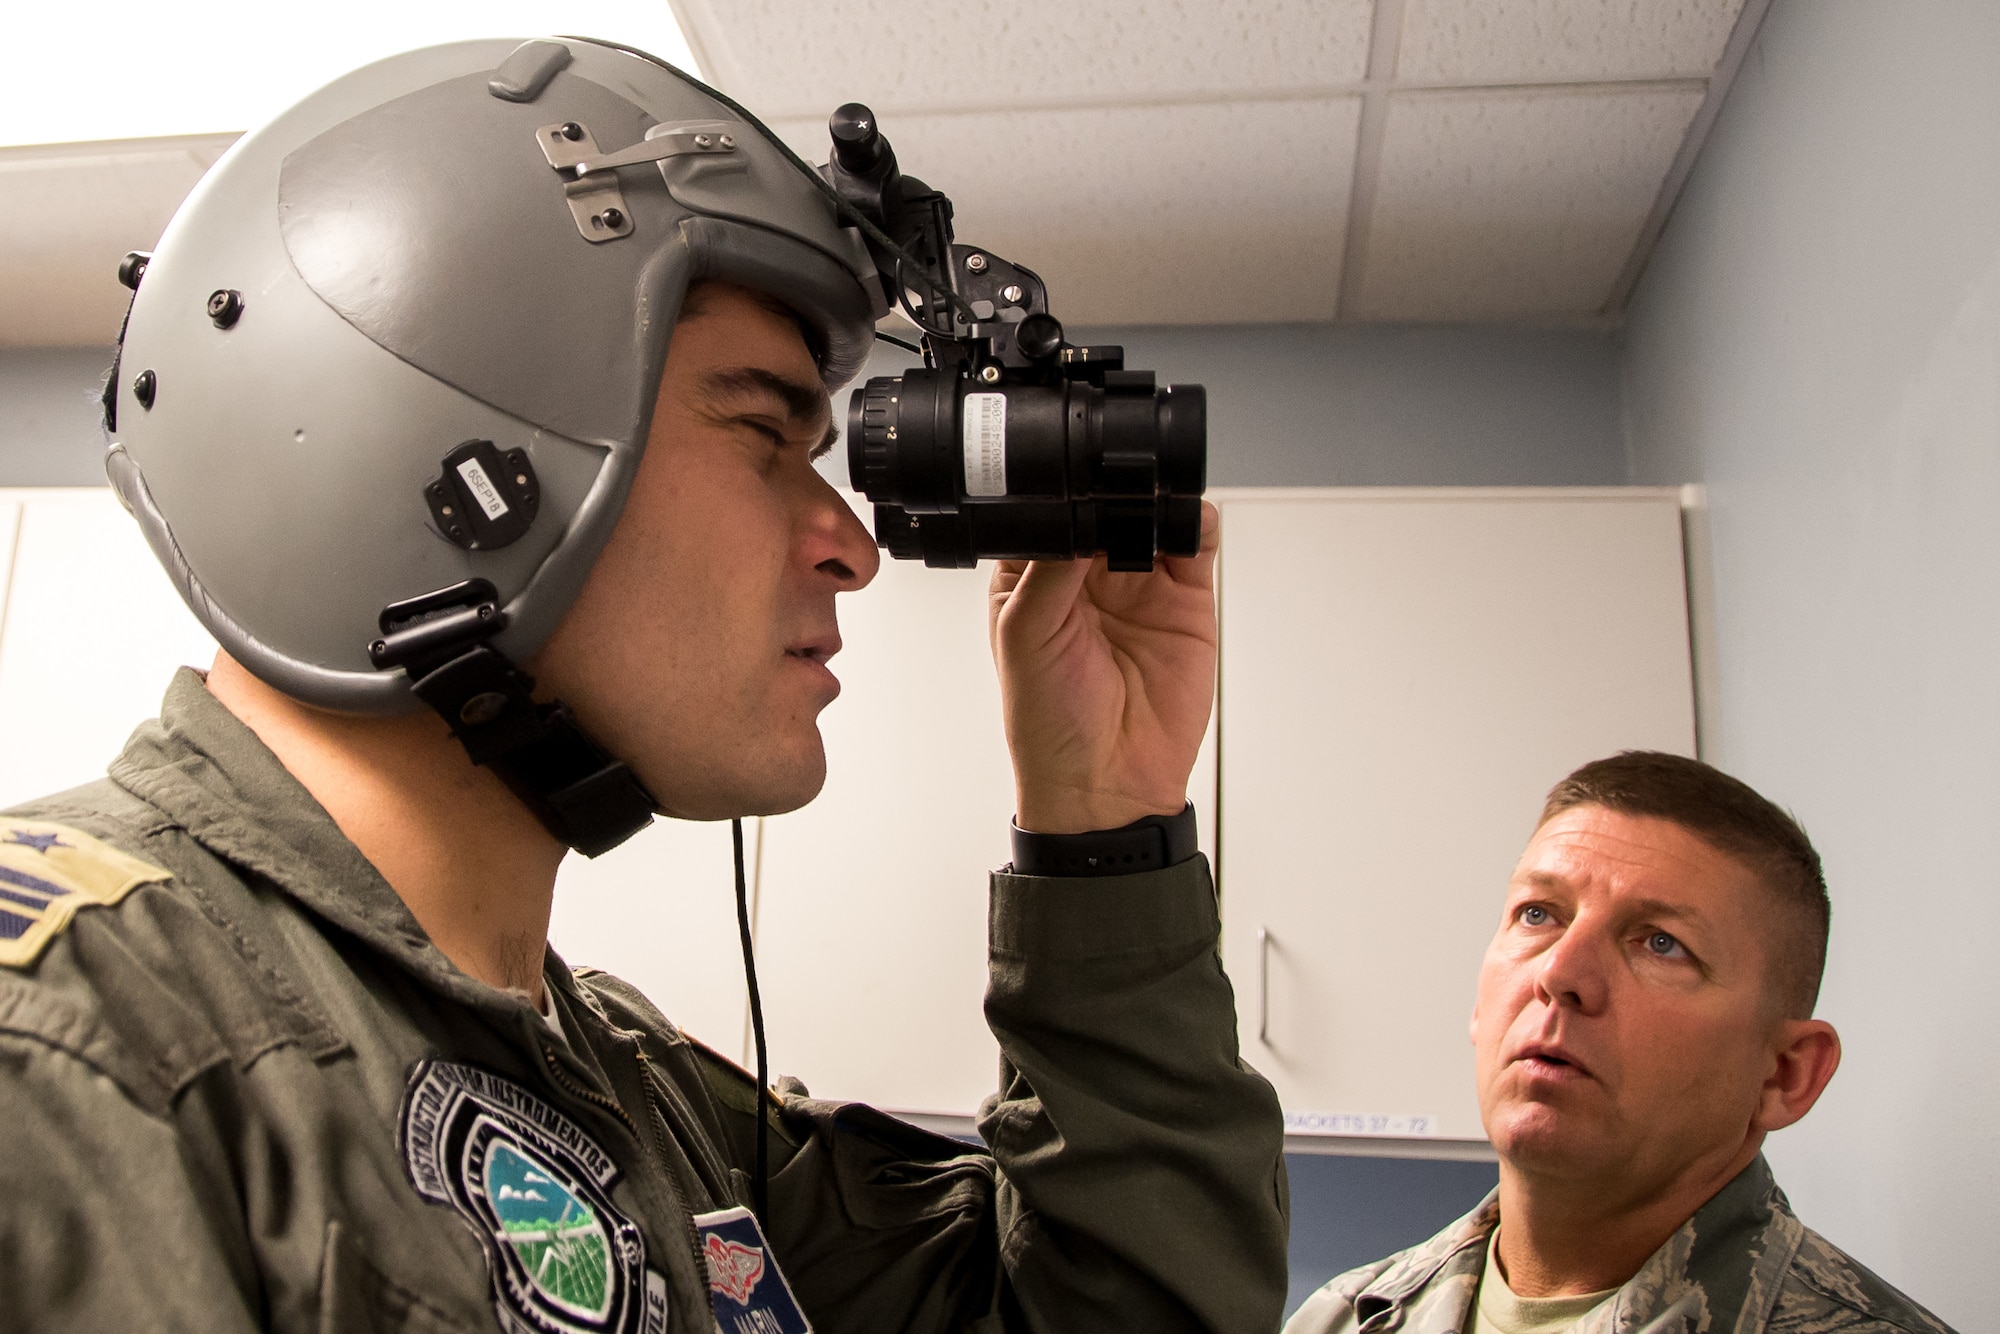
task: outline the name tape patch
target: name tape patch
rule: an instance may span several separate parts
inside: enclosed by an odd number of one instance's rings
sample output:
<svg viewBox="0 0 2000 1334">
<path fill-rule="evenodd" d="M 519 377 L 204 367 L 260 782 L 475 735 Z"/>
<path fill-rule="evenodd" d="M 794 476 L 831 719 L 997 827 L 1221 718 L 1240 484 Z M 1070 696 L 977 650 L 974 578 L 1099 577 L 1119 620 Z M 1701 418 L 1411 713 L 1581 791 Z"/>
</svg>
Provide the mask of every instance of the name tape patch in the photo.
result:
<svg viewBox="0 0 2000 1334">
<path fill-rule="evenodd" d="M 811 1327 L 770 1252 L 755 1216 L 748 1209 L 736 1207 L 694 1216 L 709 1274 L 712 1308 L 721 1334 L 811 1334 Z"/>
<path fill-rule="evenodd" d="M 25 820 L 0 820 L 0 966 L 23 967 L 30 965 L 83 907 L 115 905 L 140 885 L 168 880 L 171 873 L 138 859 L 77 830 L 59 824 Z"/>
</svg>

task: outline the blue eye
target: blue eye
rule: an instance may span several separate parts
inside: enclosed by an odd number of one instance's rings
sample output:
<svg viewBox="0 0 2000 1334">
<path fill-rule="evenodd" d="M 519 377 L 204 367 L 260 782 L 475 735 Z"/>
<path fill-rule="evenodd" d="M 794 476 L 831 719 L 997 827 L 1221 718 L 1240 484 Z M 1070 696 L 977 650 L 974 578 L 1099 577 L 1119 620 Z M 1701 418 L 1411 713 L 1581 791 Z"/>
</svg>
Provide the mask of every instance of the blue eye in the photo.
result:
<svg viewBox="0 0 2000 1334">
<path fill-rule="evenodd" d="M 1520 920 L 1526 925 L 1538 927 L 1546 924 L 1550 919 L 1550 915 L 1546 909 L 1538 905 L 1529 905 L 1520 911 Z"/>
<path fill-rule="evenodd" d="M 1676 938 L 1664 931 L 1655 931 L 1646 938 L 1646 948 L 1658 957 L 1668 958 L 1686 954 L 1684 948 Z"/>
</svg>

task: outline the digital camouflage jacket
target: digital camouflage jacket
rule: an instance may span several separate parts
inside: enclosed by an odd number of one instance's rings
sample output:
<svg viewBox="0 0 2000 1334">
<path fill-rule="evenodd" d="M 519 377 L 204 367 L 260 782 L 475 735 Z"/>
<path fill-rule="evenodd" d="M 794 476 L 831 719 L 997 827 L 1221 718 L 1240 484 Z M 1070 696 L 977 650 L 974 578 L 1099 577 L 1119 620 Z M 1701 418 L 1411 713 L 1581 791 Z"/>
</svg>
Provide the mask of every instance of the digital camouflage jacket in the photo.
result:
<svg viewBox="0 0 2000 1334">
<path fill-rule="evenodd" d="M 773 1126 L 769 1253 L 745 1230 L 758 1095 L 743 1071 L 688 1040 L 629 985 L 550 959 L 546 972 L 566 1041 L 528 1003 L 466 977 L 439 953 L 386 882 L 259 740 L 185 671 L 102 781 L 0 815 L 0 1330 L 506 1331 L 511 1334 L 797 1333 L 799 1307 L 819 1332 L 1271 1331 L 1286 1288 L 1282 1127 L 1273 1091 L 1238 1061 L 1232 994 L 1218 962 L 1216 901 L 1205 861 L 1103 880 L 992 876 L 987 1014 L 1003 1052 L 1000 1089 L 979 1118 L 990 1154 L 865 1109 L 789 1094 L 760 1101 Z"/>
<path fill-rule="evenodd" d="M 1673 1235 L 1616 1294 L 1578 1321 L 1573 1334 L 1887 1334 L 1951 1334 L 1943 1323 L 1799 1222 L 1761 1154 Z M 1402 1334 L 1456 1334 L 1469 1329 L 1490 1235 L 1498 1221 L 1497 1191 L 1470 1213 L 1419 1246 L 1337 1277 L 1310 1297 L 1285 1327 L 1285 1334 L 1376 1334 L 1393 1329 Z"/>
</svg>

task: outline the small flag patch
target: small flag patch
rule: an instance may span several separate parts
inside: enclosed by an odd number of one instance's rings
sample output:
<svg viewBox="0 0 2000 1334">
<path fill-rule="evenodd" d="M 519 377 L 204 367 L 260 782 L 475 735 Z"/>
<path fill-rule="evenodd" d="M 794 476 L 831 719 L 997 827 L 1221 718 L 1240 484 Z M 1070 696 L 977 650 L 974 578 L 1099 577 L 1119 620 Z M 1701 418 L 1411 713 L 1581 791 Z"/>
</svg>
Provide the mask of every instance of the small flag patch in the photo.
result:
<svg viewBox="0 0 2000 1334">
<path fill-rule="evenodd" d="M 747 1209 L 736 1207 L 694 1216 L 710 1278 L 711 1302 L 718 1329 L 724 1334 L 811 1334 L 811 1328 L 769 1250 L 756 1217 Z"/>
</svg>

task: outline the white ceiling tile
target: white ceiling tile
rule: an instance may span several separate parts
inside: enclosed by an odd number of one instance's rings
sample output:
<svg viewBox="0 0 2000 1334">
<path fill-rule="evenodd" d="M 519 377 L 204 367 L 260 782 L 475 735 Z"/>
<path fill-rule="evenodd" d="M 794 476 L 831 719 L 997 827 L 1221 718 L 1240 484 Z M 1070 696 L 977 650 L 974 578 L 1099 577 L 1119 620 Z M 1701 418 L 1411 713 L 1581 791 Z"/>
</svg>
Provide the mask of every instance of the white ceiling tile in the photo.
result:
<svg viewBox="0 0 2000 1334">
<path fill-rule="evenodd" d="M 162 141 L 72 145 L 58 148 L 0 150 L 0 346 L 61 346 L 111 343 L 117 336 L 131 293 L 116 281 L 117 263 L 127 250 L 151 248 L 190 189 L 236 136 L 222 135 Z"/>
<path fill-rule="evenodd" d="M 342 0 L 337 4 L 282 3 L 271 0 L 177 0 L 164 7 L 152 0 L 91 0 L 86 4 L 12 0 L 1 10 L 0 39 L 15 54 L 0 85 L 0 144 L 20 145 L 241 131 L 262 125 L 318 87 L 354 69 L 398 52 L 470 38 L 532 36 L 550 31 L 596 34 L 640 47 L 678 64 L 688 59 L 679 29 L 664 0 L 567 0 L 558 8 L 540 0 Z"/>
<path fill-rule="evenodd" d="M 1048 287 L 1052 312 L 1069 325 L 1324 320 L 1335 315 L 1360 99 L 1350 96 L 1314 101 L 1207 106 L 883 117 L 901 166 L 953 198 L 958 241 L 985 247 L 1042 275 Z M 775 126 L 813 162 L 826 157 L 824 126 L 817 118 Z"/>
<path fill-rule="evenodd" d="M 1396 72 L 1398 79 L 1455 82 L 1614 80 L 1709 76 L 1720 59 L 1744 0 L 1407 0 Z"/>
<path fill-rule="evenodd" d="M 823 116 L 847 100 L 867 101 L 877 112 L 1159 100 L 1352 84 L 1365 73 L 1373 5 L 1371 0 L 1106 0 L 1083 6 L 1071 0 L 992 0 L 946 7 L 909 0 L 856 0 L 835 6 L 814 0 L 679 0 L 684 27 L 716 83 L 765 118 Z"/>
<path fill-rule="evenodd" d="M 1634 244 L 1703 94 L 1700 84 L 1665 89 L 1401 93 L 1391 97 L 1355 317 L 1385 320 L 1463 320 L 1586 317 L 1598 312 Z"/>
</svg>

